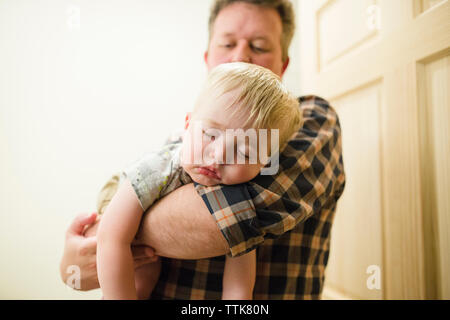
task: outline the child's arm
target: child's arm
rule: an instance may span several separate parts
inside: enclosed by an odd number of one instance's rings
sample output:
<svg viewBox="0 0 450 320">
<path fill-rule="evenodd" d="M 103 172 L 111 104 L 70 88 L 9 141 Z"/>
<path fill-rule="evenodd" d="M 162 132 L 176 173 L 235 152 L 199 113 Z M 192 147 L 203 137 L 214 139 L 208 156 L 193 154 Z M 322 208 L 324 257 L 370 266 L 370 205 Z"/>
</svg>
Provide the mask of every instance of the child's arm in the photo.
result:
<svg viewBox="0 0 450 320">
<path fill-rule="evenodd" d="M 161 260 L 140 266 L 139 268 L 135 269 L 135 283 L 137 294 L 138 300 L 148 300 L 152 292 L 158 281 L 161 269 Z"/>
<path fill-rule="evenodd" d="M 222 300 L 252 300 L 254 287 L 256 276 L 256 249 L 246 254 L 235 258 L 226 257 L 223 279 L 223 285 Z"/>
<path fill-rule="evenodd" d="M 103 293 L 104 299 L 137 299 L 135 284 L 133 260 L 130 246 L 137 232 L 143 212 L 142 208 L 135 192 L 130 182 L 127 178 L 121 185 L 108 206 L 101 220 L 97 235 L 97 266 L 99 282 Z"/>
</svg>

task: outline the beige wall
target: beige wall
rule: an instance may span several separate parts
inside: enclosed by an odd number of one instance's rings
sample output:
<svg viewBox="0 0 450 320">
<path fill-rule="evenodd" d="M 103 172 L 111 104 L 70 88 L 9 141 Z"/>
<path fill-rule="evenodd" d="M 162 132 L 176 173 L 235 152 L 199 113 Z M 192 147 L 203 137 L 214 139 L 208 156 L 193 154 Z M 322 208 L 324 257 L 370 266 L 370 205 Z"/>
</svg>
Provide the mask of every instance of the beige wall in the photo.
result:
<svg viewBox="0 0 450 320">
<path fill-rule="evenodd" d="M 55 299 L 100 298 L 100 292 L 78 293 L 64 286 L 59 277 L 58 267 L 63 248 L 64 233 L 75 214 L 94 210 L 97 192 L 108 177 L 146 151 L 159 146 L 172 131 L 183 127 L 185 113 L 190 110 L 206 73 L 203 60 L 207 39 L 207 19 L 210 0 L 193 1 L 175 0 L 166 1 L 58 0 L 0 0 L 0 262 L 0 299 Z M 298 93 L 297 43 L 294 39 L 291 66 L 284 79 L 288 86 Z"/>
</svg>

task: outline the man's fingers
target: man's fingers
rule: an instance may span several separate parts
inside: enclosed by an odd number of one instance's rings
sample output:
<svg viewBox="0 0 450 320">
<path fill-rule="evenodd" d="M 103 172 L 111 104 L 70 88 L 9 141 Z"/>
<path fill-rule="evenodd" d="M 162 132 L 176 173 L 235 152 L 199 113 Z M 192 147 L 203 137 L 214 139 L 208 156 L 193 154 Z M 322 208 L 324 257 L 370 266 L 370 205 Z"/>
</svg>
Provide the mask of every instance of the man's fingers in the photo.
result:
<svg viewBox="0 0 450 320">
<path fill-rule="evenodd" d="M 82 256 L 94 255 L 96 254 L 97 246 L 97 239 L 98 238 L 94 237 L 83 238 L 83 243 L 80 247 L 79 255 Z"/>
<path fill-rule="evenodd" d="M 133 254 L 133 259 L 141 259 L 146 258 L 153 257 L 155 254 L 154 250 L 150 247 L 142 245 L 139 245 L 135 246 L 131 246 L 132 256 Z"/>
<path fill-rule="evenodd" d="M 131 247 L 133 258 L 134 268 L 136 269 L 144 265 L 155 262 L 160 258 L 156 255 L 155 256 L 155 251 L 150 247 L 143 245 L 135 245 Z"/>
<path fill-rule="evenodd" d="M 95 237 L 97 233 L 98 228 L 100 224 L 100 220 L 99 218 L 98 220 L 99 216 L 96 221 L 91 224 L 90 224 L 87 226 L 85 228 L 83 233 L 84 237 Z"/>
<path fill-rule="evenodd" d="M 84 230 L 85 226 L 93 223 L 96 221 L 97 215 L 96 213 L 92 213 L 88 214 L 84 213 L 76 216 L 74 220 L 72 222 L 68 230 L 67 231 L 68 234 L 77 235 L 82 235 Z"/>
</svg>

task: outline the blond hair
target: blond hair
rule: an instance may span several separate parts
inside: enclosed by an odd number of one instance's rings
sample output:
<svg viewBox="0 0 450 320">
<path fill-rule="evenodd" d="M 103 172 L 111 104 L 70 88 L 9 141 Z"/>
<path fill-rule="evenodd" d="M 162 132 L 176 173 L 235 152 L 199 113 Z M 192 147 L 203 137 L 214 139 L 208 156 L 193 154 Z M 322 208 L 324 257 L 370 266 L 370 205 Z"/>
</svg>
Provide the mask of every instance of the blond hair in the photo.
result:
<svg viewBox="0 0 450 320">
<path fill-rule="evenodd" d="M 206 101 L 213 101 L 219 97 L 229 92 L 236 91 L 234 98 L 226 108 L 230 110 L 230 117 L 240 114 L 244 114 L 248 117 L 243 128 L 250 127 L 257 129 L 279 129 L 279 146 L 281 150 L 295 132 L 299 130 L 302 124 L 302 115 L 297 98 L 292 95 L 282 83 L 280 77 L 268 69 L 257 65 L 241 62 L 235 62 L 218 65 L 210 72 L 194 109 L 194 113 L 202 107 L 207 107 L 210 105 L 201 102 Z"/>
<path fill-rule="evenodd" d="M 208 27 L 209 29 L 209 40 L 211 40 L 215 21 L 221 10 L 233 3 L 237 2 L 241 2 L 263 7 L 275 9 L 281 18 L 282 26 L 281 44 L 282 52 L 282 59 L 284 63 L 288 57 L 288 52 L 295 30 L 295 13 L 291 1 L 287 0 L 215 0 L 211 7 Z"/>
</svg>

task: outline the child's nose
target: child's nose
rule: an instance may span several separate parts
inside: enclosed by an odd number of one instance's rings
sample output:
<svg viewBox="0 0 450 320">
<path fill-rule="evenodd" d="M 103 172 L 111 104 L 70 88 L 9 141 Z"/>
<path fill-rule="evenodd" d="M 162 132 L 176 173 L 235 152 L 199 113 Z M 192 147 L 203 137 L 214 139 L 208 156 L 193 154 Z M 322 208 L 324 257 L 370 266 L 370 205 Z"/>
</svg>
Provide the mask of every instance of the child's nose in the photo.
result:
<svg viewBox="0 0 450 320">
<path fill-rule="evenodd" d="M 211 142 L 208 155 L 209 159 L 215 164 L 219 164 L 223 163 L 224 148 L 222 139 L 218 138 L 220 139 L 215 139 L 215 141 Z"/>
</svg>

